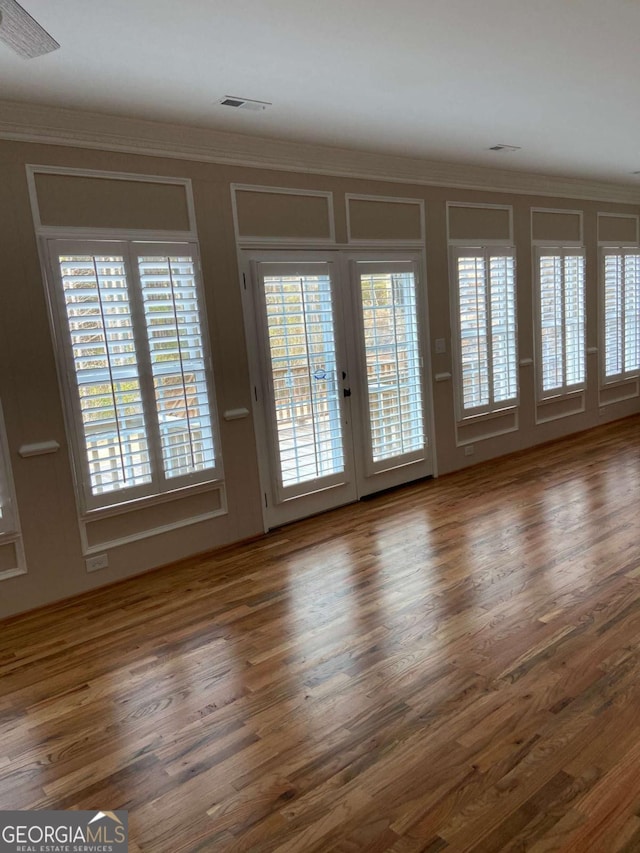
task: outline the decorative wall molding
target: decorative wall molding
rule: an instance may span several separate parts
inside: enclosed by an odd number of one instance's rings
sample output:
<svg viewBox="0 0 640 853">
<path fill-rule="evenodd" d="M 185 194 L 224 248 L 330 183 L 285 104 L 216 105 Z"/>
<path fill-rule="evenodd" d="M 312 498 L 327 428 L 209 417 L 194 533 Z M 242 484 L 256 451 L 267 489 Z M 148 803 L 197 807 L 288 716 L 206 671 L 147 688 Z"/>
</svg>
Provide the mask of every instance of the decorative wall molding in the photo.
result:
<svg viewBox="0 0 640 853">
<path fill-rule="evenodd" d="M 4 139 L 129 153 L 232 165 L 421 185 L 443 186 L 460 189 L 501 192 L 636 204 L 640 204 L 640 186 L 616 184 L 440 162 L 252 136 L 209 129 L 9 101 L 0 101 L 0 138 Z"/>
</svg>

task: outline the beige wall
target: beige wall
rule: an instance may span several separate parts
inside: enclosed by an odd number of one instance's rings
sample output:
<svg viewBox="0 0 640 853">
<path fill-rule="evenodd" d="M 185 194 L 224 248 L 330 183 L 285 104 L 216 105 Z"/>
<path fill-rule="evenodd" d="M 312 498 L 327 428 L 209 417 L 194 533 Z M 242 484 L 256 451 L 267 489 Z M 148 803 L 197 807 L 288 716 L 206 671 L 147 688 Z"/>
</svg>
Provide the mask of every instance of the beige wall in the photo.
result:
<svg viewBox="0 0 640 853">
<path fill-rule="evenodd" d="M 422 199 L 426 207 L 426 249 L 431 341 L 442 337 L 448 342 L 446 355 L 432 354 L 433 374 L 451 372 L 446 202 L 513 204 L 518 271 L 519 346 L 521 358 L 533 358 L 531 255 L 531 207 L 582 210 L 587 252 L 588 344 L 597 343 L 597 212 L 639 213 L 635 206 L 460 190 L 290 173 L 24 143 L 0 142 L 0 385 L 29 573 L 0 582 L 0 617 L 26 610 L 220 545 L 259 534 L 262 529 L 261 502 L 252 419 L 220 421 L 228 510 L 223 516 L 108 550 L 110 567 L 98 573 L 87 574 L 82 553 L 69 459 L 41 274 L 27 188 L 25 163 L 192 179 L 220 411 L 251 406 L 230 191 L 231 182 L 333 192 L 337 243 L 347 242 L 345 193 Z M 439 474 L 640 411 L 639 397 L 599 409 L 597 356 L 589 355 L 586 412 L 537 426 L 532 367 L 520 368 L 521 400 L 518 430 L 496 438 L 476 441 L 474 457 L 468 458 L 457 444 L 452 381 L 434 383 L 437 462 Z M 21 444 L 51 440 L 61 443 L 57 454 L 24 459 L 17 452 Z"/>
</svg>

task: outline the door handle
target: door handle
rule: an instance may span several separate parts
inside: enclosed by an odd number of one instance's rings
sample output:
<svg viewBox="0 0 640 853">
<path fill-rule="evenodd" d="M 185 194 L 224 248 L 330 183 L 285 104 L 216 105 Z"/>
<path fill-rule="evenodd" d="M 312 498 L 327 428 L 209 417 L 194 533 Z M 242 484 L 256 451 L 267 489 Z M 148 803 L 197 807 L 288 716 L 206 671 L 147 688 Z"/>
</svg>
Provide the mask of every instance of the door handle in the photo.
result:
<svg viewBox="0 0 640 853">
<path fill-rule="evenodd" d="M 343 394 L 345 398 L 350 397 L 351 395 L 351 389 L 349 388 L 344 388 L 343 390 Z"/>
</svg>

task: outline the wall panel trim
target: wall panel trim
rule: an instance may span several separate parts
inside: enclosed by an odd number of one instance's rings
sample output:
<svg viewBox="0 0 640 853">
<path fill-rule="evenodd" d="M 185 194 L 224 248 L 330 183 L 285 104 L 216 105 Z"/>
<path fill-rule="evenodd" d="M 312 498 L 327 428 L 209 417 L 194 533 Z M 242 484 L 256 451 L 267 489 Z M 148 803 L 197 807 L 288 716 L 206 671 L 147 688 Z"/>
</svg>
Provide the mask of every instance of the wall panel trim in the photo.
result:
<svg viewBox="0 0 640 853">
<path fill-rule="evenodd" d="M 219 131 L 207 128 L 188 126 L 47 106 L 0 100 L 0 139 L 84 148 L 278 170 L 377 180 L 390 182 L 478 190 L 636 204 L 640 203 L 640 187 L 636 184 L 624 184 L 496 169 L 360 151 L 351 149 L 293 142 Z"/>
</svg>

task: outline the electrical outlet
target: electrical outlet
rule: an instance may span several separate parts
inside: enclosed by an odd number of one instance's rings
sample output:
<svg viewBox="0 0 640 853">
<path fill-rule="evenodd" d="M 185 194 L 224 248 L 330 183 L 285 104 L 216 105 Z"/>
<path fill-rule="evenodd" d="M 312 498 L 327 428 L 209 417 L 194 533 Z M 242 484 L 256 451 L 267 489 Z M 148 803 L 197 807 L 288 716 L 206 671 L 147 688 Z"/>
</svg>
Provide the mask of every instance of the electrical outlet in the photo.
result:
<svg viewBox="0 0 640 853">
<path fill-rule="evenodd" d="M 464 449 L 464 455 L 466 456 L 470 456 L 474 455 L 475 450 L 474 449 L 474 445 L 470 444 L 471 445 L 466 445 Z"/>
<path fill-rule="evenodd" d="M 90 557 L 85 560 L 86 568 L 86 572 L 94 572 L 108 567 L 109 563 L 108 554 L 95 555 L 97 556 Z"/>
<path fill-rule="evenodd" d="M 446 342 L 444 338 L 435 339 L 435 354 L 446 354 Z"/>
</svg>

